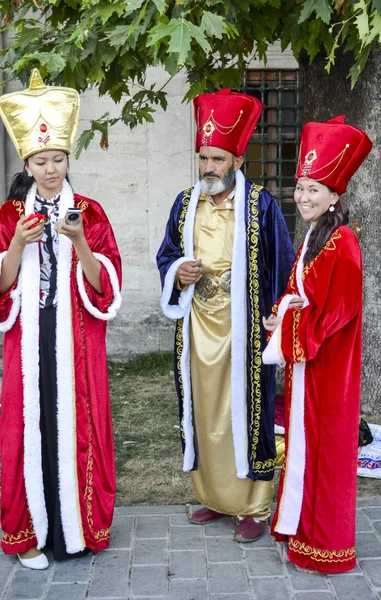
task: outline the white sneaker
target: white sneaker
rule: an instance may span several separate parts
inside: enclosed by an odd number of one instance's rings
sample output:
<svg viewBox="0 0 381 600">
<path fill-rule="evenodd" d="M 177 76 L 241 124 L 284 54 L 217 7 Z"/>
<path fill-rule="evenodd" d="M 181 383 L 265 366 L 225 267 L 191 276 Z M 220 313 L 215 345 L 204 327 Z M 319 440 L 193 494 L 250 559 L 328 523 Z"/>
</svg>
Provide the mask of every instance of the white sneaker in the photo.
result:
<svg viewBox="0 0 381 600">
<path fill-rule="evenodd" d="M 22 565 L 23 566 L 30 569 L 41 570 L 45 569 L 49 567 L 49 563 L 47 558 L 45 554 L 41 553 L 41 554 L 35 557 L 31 558 L 22 558 L 18 553 L 17 555 Z"/>
</svg>

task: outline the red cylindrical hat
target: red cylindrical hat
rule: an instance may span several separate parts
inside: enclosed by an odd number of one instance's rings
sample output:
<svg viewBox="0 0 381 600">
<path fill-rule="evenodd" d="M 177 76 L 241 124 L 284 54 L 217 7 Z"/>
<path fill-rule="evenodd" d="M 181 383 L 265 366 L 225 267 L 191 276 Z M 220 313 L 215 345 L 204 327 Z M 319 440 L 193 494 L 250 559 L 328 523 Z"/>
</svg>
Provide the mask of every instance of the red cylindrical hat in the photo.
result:
<svg viewBox="0 0 381 600">
<path fill-rule="evenodd" d="M 230 152 L 237 156 L 243 156 L 253 131 L 260 117 L 262 109 L 262 103 L 254 97 L 241 93 L 233 92 L 229 89 L 224 89 L 214 93 L 209 93 L 198 96 L 193 100 L 196 125 L 196 140 L 195 151 L 199 152 L 200 146 L 214 146 Z"/>
<path fill-rule="evenodd" d="M 372 147 L 372 142 L 364 132 L 357 128 L 344 123 L 345 116 L 341 115 L 324 123 L 312 122 L 308 123 L 303 127 L 300 142 L 298 164 L 295 178 L 306 177 L 311 178 L 324 184 L 339 194 L 343 194 L 346 190 L 349 181 L 365 159 Z"/>
</svg>

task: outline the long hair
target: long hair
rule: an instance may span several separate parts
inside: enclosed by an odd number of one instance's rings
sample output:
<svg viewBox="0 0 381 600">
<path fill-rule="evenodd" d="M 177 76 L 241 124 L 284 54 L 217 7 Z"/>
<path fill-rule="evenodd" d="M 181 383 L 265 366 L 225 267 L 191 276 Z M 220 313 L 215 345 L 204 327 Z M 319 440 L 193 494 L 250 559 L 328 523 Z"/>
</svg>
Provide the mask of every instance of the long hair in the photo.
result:
<svg viewBox="0 0 381 600">
<path fill-rule="evenodd" d="M 6 201 L 13 200 L 20 200 L 25 201 L 27 195 L 34 182 L 34 177 L 29 177 L 26 168 L 28 162 L 27 158 L 24 163 L 24 167 L 23 171 L 14 175 Z M 66 178 L 70 185 L 70 183 L 68 174 L 66 174 Z M 68 168 L 69 166 L 69 157 L 68 159 Z"/>
<path fill-rule="evenodd" d="M 304 265 L 305 265 L 314 259 L 324 247 L 334 231 L 341 225 L 346 225 L 349 220 L 349 211 L 340 197 L 334 206 L 334 211 L 331 212 L 328 210 L 320 217 L 318 222 L 310 235 L 306 252 L 304 258 Z"/>
</svg>

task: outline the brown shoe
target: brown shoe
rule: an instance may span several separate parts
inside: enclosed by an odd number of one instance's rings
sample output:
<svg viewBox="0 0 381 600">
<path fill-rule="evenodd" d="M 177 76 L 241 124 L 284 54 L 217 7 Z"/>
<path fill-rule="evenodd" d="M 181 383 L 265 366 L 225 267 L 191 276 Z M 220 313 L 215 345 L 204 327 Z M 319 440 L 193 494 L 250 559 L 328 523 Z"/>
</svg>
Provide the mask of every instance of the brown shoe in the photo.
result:
<svg viewBox="0 0 381 600">
<path fill-rule="evenodd" d="M 234 532 L 233 539 L 239 542 L 250 542 L 254 541 L 258 539 L 262 536 L 264 532 L 267 524 L 263 521 L 255 521 L 253 517 L 249 516 L 245 516 L 236 528 Z"/>
<path fill-rule="evenodd" d="M 216 512 L 210 509 L 205 507 L 196 511 L 191 515 L 190 519 L 192 523 L 199 524 L 205 524 L 213 522 L 225 516 L 224 514 Z"/>
</svg>

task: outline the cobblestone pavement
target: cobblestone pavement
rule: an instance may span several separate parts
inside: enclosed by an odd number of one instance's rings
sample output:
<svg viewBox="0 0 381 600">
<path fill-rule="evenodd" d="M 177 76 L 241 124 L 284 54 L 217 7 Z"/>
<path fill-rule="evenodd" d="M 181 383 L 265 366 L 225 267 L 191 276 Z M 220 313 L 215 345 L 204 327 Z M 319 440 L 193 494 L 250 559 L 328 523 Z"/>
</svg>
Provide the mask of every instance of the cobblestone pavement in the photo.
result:
<svg viewBox="0 0 381 600">
<path fill-rule="evenodd" d="M 282 561 L 279 545 L 275 544 L 268 532 L 259 540 L 250 544 L 238 544 L 232 540 L 233 519 L 225 518 L 202 527 L 189 523 L 183 506 L 116 508 L 110 548 L 106 551 L 59 563 L 51 562 L 50 568 L 45 571 L 31 571 L 22 567 L 16 558 L 0 554 L 0 578 L 1 600 L 133 600 L 294 600 L 381 600 L 381 498 L 358 500 L 357 525 L 357 542 L 358 564 L 354 571 L 343 575 L 327 576 L 297 573 L 293 566 Z"/>
</svg>

